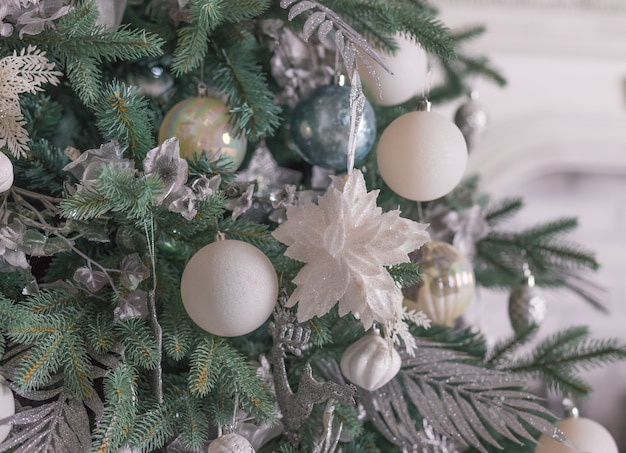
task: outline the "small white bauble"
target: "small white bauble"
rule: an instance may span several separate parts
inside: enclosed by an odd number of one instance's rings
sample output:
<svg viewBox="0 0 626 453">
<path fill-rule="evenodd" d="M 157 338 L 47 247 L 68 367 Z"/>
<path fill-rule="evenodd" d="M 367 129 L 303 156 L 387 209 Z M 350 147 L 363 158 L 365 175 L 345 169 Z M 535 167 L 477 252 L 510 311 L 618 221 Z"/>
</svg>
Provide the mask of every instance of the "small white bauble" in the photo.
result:
<svg viewBox="0 0 626 453">
<path fill-rule="evenodd" d="M 208 448 L 208 453 L 255 453 L 254 449 L 248 440 L 244 437 L 235 433 L 231 433 L 219 437 L 211 442 Z"/>
<path fill-rule="evenodd" d="M 380 83 L 380 93 L 375 80 L 366 68 L 360 68 L 360 73 L 365 86 L 371 94 L 369 98 L 373 103 L 384 106 L 398 105 L 421 93 L 426 82 L 427 68 L 427 54 L 419 44 L 412 39 L 401 34 L 394 36 L 398 48 L 394 55 L 378 52 L 389 71 L 384 70 L 380 65 L 363 53 L 375 71 Z"/>
<path fill-rule="evenodd" d="M 257 248 L 245 242 L 234 240 L 219 240 L 200 249 L 189 261 L 184 270 L 181 281 L 181 296 L 185 309 L 193 321 L 209 333 L 220 336 L 229 337 L 244 335 L 260 327 L 271 316 L 278 294 L 278 283 L 276 273 L 270 260 Z"/>
<path fill-rule="evenodd" d="M 5 153 L 0 152 L 0 194 L 10 189 L 13 184 L 14 180 L 14 172 L 13 165 L 11 161 L 6 155 Z"/>
<path fill-rule="evenodd" d="M 570 417 L 559 421 L 556 425 L 565 435 L 581 452 L 590 453 L 618 453 L 619 450 L 615 441 L 607 429 L 593 420 L 581 417 Z M 541 435 L 534 453 L 575 453 L 575 450 L 545 435 Z"/>
<path fill-rule="evenodd" d="M 355 384 L 369 391 L 373 391 L 387 384 L 399 372 L 401 365 L 401 359 L 398 353 L 388 341 L 380 336 L 378 332 L 374 331 L 366 335 L 347 348 L 342 357 L 340 363 L 340 367 L 343 374 L 346 378 Z"/>
<path fill-rule="evenodd" d="M 15 414 L 15 402 L 13 394 L 8 385 L 0 379 L 0 420 Z M 8 436 L 11 429 L 11 425 L 0 425 L 0 443 L 4 441 Z"/>
<path fill-rule="evenodd" d="M 467 147 L 464 137 L 456 125 L 441 115 L 431 111 L 414 111 L 403 115 L 394 120 L 383 132 L 378 145 L 377 158 L 380 174 L 387 185 L 396 193 L 405 198 L 416 201 L 430 201 L 446 195 L 458 184 L 464 174 L 467 162 Z"/>
</svg>

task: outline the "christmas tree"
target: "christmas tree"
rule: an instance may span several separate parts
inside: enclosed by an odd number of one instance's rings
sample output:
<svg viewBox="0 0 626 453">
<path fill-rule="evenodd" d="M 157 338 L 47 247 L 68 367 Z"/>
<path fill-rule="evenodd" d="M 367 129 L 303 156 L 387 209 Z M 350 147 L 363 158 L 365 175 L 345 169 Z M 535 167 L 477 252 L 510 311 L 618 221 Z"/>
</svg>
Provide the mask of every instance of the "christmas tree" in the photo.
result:
<svg viewBox="0 0 626 453">
<path fill-rule="evenodd" d="M 485 57 L 466 54 L 462 45 L 484 29 L 449 30 L 425 0 L 342 0 L 9 0 L 0 5 L 0 167 L 0 451 L 31 452 L 205 451 L 214 452 L 532 452 L 549 444 L 583 446 L 545 406 L 542 389 L 576 400 L 592 392 L 579 371 L 626 358 L 626 349 L 614 339 L 592 339 L 584 326 L 574 326 L 546 337 L 538 331 L 546 306 L 539 287 L 565 287 L 590 304 L 601 305 L 584 283 L 598 266 L 592 253 L 566 239 L 577 220 L 560 217 L 522 231 L 504 231 L 501 223 L 523 209 L 522 199 L 500 199 L 480 191 L 480 180 L 464 173 L 468 153 L 484 123 L 471 100 L 452 121 L 429 107 L 468 95 L 472 78 L 483 77 L 503 86 L 506 82 Z M 461 317 L 477 286 L 507 289 L 514 335 L 492 345 Z M 441 73 L 435 84 L 423 79 L 432 65 Z"/>
</svg>

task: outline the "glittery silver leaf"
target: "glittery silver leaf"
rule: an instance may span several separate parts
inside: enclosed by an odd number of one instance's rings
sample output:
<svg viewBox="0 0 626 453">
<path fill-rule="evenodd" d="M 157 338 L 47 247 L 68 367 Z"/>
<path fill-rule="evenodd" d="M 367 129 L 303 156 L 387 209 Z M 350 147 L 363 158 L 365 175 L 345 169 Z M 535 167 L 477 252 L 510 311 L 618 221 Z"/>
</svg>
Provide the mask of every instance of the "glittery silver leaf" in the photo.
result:
<svg viewBox="0 0 626 453">
<path fill-rule="evenodd" d="M 411 424 L 410 406 L 414 407 L 438 435 L 454 442 L 459 448 L 464 449 L 471 446 L 481 452 L 487 452 L 487 446 L 501 447 L 492 432 L 520 444 L 524 441 L 536 442 L 528 430 L 529 426 L 558 440 L 569 445 L 564 435 L 549 421 L 553 416 L 540 402 L 540 398 L 523 390 L 524 380 L 516 376 L 472 364 L 469 357 L 461 353 L 445 349 L 442 345 L 418 339 L 419 353 L 412 357 L 402 350 L 403 366 L 397 377 L 388 384 L 375 392 L 364 392 L 359 398 L 372 422 L 388 440 L 408 451 L 428 451 L 414 448 L 425 443 L 424 431 L 419 431 Z"/>
<path fill-rule="evenodd" d="M 129 290 L 135 290 L 141 282 L 150 276 L 150 272 L 141 259 L 138 253 L 133 253 L 122 258 L 121 265 L 121 271 L 120 282 Z"/>
<path fill-rule="evenodd" d="M 104 287 L 109 281 L 108 277 L 106 273 L 101 271 L 95 271 L 89 268 L 85 267 L 81 267 L 76 270 L 73 276 L 74 280 L 78 282 L 83 284 L 89 292 L 95 293 Z"/>
<path fill-rule="evenodd" d="M 53 451 L 57 453 L 71 453 L 89 451 L 91 446 L 91 434 L 89 424 L 89 417 L 84 405 L 73 398 L 69 392 L 61 391 L 57 399 L 53 401 L 34 408 L 26 408 L 3 421 L 13 425 L 14 429 L 7 439 L 0 446 L 0 451 L 12 450 L 16 453 L 26 453 L 36 451 Z"/>
</svg>

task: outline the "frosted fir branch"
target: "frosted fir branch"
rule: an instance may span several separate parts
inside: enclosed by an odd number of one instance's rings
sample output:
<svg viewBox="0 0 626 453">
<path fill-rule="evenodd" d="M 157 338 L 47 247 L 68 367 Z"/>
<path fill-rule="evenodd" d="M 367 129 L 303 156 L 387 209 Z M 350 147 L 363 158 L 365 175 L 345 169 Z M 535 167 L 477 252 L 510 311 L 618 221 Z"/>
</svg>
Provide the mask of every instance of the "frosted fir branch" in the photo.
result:
<svg viewBox="0 0 626 453">
<path fill-rule="evenodd" d="M 27 143 L 29 139 L 28 134 L 24 127 L 26 123 L 19 104 L 19 93 L 35 93 L 42 90 L 42 85 L 46 83 L 57 84 L 62 73 L 54 70 L 54 64 L 48 61 L 44 52 L 31 45 L 26 48 L 22 48 L 20 52 L 14 51 L 13 55 L 0 59 L 0 110 L 4 112 L 0 119 L 0 147 L 7 146 L 14 157 L 24 157 L 28 149 Z"/>
<path fill-rule="evenodd" d="M 409 324 L 406 321 L 414 324 L 419 327 L 430 328 L 431 321 L 422 311 L 408 310 L 404 305 L 401 311 L 398 311 L 395 318 L 387 321 L 384 325 L 384 335 L 390 344 L 399 344 L 404 343 L 404 347 L 410 356 L 414 356 L 417 345 L 415 338 L 411 333 Z"/>
</svg>

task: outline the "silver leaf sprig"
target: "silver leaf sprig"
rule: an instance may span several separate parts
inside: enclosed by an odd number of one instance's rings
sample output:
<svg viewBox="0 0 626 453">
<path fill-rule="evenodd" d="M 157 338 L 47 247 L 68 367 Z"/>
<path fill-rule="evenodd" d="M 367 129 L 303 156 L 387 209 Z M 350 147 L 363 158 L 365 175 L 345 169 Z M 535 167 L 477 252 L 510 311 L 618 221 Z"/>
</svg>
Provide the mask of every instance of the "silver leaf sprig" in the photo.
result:
<svg viewBox="0 0 626 453">
<path fill-rule="evenodd" d="M 412 357 L 402 350 L 402 369 L 390 383 L 375 392 L 362 392 L 359 399 L 365 408 L 369 419 L 387 439 L 402 448 L 424 445 L 424 433 L 415 426 L 411 414 L 416 410 L 425 419 L 435 432 L 453 442 L 463 449 L 472 446 L 478 451 L 486 453 L 488 446 L 503 448 L 496 438 L 507 439 L 519 444 L 524 440 L 536 442 L 529 431 L 531 427 L 567 445 L 571 445 L 561 431 L 550 421 L 554 416 L 541 404 L 539 397 L 523 390 L 524 382 L 520 377 L 475 365 L 467 355 L 447 349 L 441 344 L 418 339 L 419 353 Z"/>
</svg>

